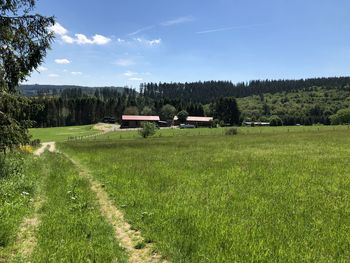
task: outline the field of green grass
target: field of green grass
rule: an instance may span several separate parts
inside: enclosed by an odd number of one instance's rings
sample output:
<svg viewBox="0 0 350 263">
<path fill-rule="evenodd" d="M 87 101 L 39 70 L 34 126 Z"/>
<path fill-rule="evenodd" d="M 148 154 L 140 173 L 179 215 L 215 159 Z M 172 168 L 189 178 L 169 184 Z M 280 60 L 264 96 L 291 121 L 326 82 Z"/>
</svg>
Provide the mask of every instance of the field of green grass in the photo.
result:
<svg viewBox="0 0 350 263">
<path fill-rule="evenodd" d="M 19 154 L 11 154 L 8 158 L 7 164 L 0 159 L 0 171 L 7 170 L 12 175 L 8 177 L 0 173 L 0 263 L 2 259 L 6 260 L 11 253 L 11 249 L 16 245 L 16 235 L 22 221 L 23 217 L 27 216 L 32 211 L 32 201 L 38 190 L 39 185 L 35 184 L 38 177 L 36 162 L 33 158 Z M 21 168 L 23 164 L 23 169 Z"/>
<path fill-rule="evenodd" d="M 238 262 L 257 261 L 294 262 L 327 262 L 331 261 L 344 262 L 350 261 L 350 168 L 349 164 L 350 148 L 350 131 L 347 126 L 332 127 L 240 128 L 238 136 L 224 136 L 224 129 L 162 130 L 155 138 L 141 139 L 134 132 L 110 133 L 92 140 L 59 143 L 59 148 L 82 163 L 98 181 L 105 185 L 105 189 L 118 207 L 124 211 L 127 221 L 136 229 L 140 229 L 146 239 L 153 242 L 158 250 L 172 262 Z"/>
<path fill-rule="evenodd" d="M 24 169 L 8 178 L 0 178 L 0 262 L 127 262 L 127 255 L 119 245 L 119 241 L 115 240 L 113 227 L 107 223 L 101 214 L 94 193 L 90 191 L 90 185 L 87 179 L 81 177 L 75 166 L 63 155 L 47 153 L 38 158 L 27 155 L 17 155 L 16 159 L 22 161 Z M 34 244 L 30 254 L 23 254 L 22 251 L 28 251 L 28 244 Z M 28 228 L 32 222 L 39 222 L 36 229 Z M 34 212 L 35 208 L 38 198 L 41 204 L 37 212 Z M 29 222 L 23 226 L 22 222 Z M 28 236 L 35 236 L 34 240 Z M 26 227 L 28 231 L 22 232 Z"/>
<path fill-rule="evenodd" d="M 114 238 L 113 228 L 106 221 L 100 213 L 94 194 L 90 190 L 89 182 L 80 176 L 73 164 L 63 156 L 59 154 L 46 154 L 44 157 L 46 174 L 43 180 L 43 195 L 45 198 L 41 213 L 41 223 L 37 233 L 38 243 L 32 257 L 32 262 L 126 262 L 126 256 Z"/>
<path fill-rule="evenodd" d="M 158 131 L 155 137 L 144 139 L 135 131 L 119 131 L 81 140 L 66 141 L 62 133 L 71 131 L 71 135 L 82 132 L 94 132 L 89 126 L 46 129 L 48 133 L 41 129 L 30 131 L 42 140 L 58 141 L 58 149 L 79 162 L 103 188 L 134 230 L 140 230 L 146 243 L 152 243 L 152 247 L 171 262 L 244 262 L 248 261 L 301 262 L 350 262 L 350 130 L 348 126 L 272 127 L 238 128 L 238 135 L 232 136 L 225 135 L 226 129 L 166 129 Z M 0 176 L 0 261 L 63 262 L 127 262 L 129 255 L 115 236 L 114 228 L 100 211 L 100 205 L 88 179 L 79 173 L 79 168 L 61 153 L 47 153 L 40 157 L 33 157 L 27 154 L 9 154 L 11 177 Z M 32 217 L 39 223 L 31 234 L 35 239 L 32 251 L 25 246 L 29 235 L 23 235 L 23 222 Z M 21 254 L 23 249 L 28 253 L 27 258 Z M 37 210 L 37 200 L 41 200 Z"/>
<path fill-rule="evenodd" d="M 32 135 L 32 139 L 39 139 L 43 142 L 55 141 L 58 142 L 64 141 L 71 137 L 75 137 L 79 138 L 79 137 L 97 134 L 100 132 L 98 131 L 93 129 L 93 125 L 86 125 L 84 126 L 71 126 L 65 127 L 43 128 L 34 128 L 29 130 L 31 135 Z"/>
<path fill-rule="evenodd" d="M 239 127 L 237 128 L 240 135 L 265 134 L 274 133 L 285 133 L 287 134 L 291 132 L 293 133 L 298 132 L 305 133 L 303 132 L 333 131 L 350 130 L 350 126 L 286 126 L 282 127 Z M 190 137 L 215 136 L 219 136 L 224 135 L 228 128 L 210 128 L 188 129 L 181 129 L 176 128 L 172 129 L 161 129 L 157 130 L 156 135 L 152 138 L 175 137 Z M 117 140 L 124 139 L 129 140 L 133 140 L 137 139 L 142 140 L 141 136 L 137 130 L 116 130 L 116 131 L 107 133 L 100 136 L 92 136 L 86 140 L 94 141 Z M 77 138 L 76 140 L 81 140 L 81 138 Z"/>
</svg>

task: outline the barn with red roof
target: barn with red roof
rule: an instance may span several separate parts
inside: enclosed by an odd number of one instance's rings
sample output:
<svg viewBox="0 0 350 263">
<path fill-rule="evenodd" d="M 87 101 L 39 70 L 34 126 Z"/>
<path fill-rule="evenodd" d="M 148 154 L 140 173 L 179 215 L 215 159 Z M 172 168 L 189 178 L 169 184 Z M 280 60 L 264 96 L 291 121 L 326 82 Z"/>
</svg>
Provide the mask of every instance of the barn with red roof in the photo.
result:
<svg viewBox="0 0 350 263">
<path fill-rule="evenodd" d="M 141 127 L 142 122 L 151 122 L 156 124 L 160 121 L 160 117 L 158 116 L 148 116 L 130 115 L 122 115 L 122 119 L 121 128 L 137 128 Z"/>
</svg>

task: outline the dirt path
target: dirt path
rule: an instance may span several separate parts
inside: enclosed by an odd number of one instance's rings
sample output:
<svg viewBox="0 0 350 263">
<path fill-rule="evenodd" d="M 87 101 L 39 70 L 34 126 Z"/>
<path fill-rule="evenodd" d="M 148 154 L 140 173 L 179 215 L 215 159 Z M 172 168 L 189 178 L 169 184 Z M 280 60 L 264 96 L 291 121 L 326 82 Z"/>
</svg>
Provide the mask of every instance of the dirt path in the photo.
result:
<svg viewBox="0 0 350 263">
<path fill-rule="evenodd" d="M 168 261 L 163 259 L 159 254 L 155 253 L 152 244 L 145 244 L 143 237 L 139 231 L 132 230 L 130 225 L 125 221 L 123 213 L 117 209 L 106 193 L 101 184 L 94 180 L 87 169 L 78 162 L 69 157 L 68 155 L 63 153 L 79 170 L 80 175 L 88 179 L 91 185 L 91 189 L 96 195 L 100 208 L 102 214 L 113 227 L 114 229 L 116 239 L 121 243 L 121 246 L 125 248 L 128 253 L 130 258 L 130 262 L 135 263 L 153 263 L 160 262 L 167 263 Z M 24 221 L 24 222 L 19 235 L 19 240 L 24 239 L 21 246 L 25 249 L 20 252 L 26 259 L 30 255 L 35 245 L 35 238 L 32 229 L 37 227 L 39 223 L 37 212 L 39 208 L 36 208 L 33 217 Z M 55 142 L 49 142 L 47 143 L 43 143 L 41 147 L 33 153 L 38 156 L 44 153 L 47 148 L 51 152 L 56 152 Z M 139 248 L 135 247 L 140 244 Z M 42 206 L 38 204 L 38 207 Z M 27 238 L 22 238 L 23 236 Z"/>
<path fill-rule="evenodd" d="M 55 152 L 56 150 L 55 142 L 48 142 L 46 143 L 42 143 L 40 148 L 38 149 L 34 152 L 34 155 L 39 156 L 44 153 L 47 148 L 51 152 Z"/>
<path fill-rule="evenodd" d="M 94 180 L 85 167 L 65 154 L 64 154 L 79 170 L 81 176 L 85 177 L 89 180 L 91 185 L 91 189 L 96 195 L 102 214 L 113 227 L 115 232 L 115 235 L 117 239 L 126 250 L 129 254 L 130 258 L 130 262 L 135 263 L 149 263 L 162 262 L 166 263 L 168 261 L 161 258 L 159 254 L 155 253 L 152 244 L 145 244 L 140 232 L 132 230 L 130 225 L 125 221 L 123 213 L 117 209 L 106 193 L 101 184 Z M 144 247 L 138 249 L 134 247 L 138 244 L 143 244 Z"/>
<path fill-rule="evenodd" d="M 36 231 L 40 223 L 39 209 L 41 209 L 43 202 L 40 198 L 35 198 L 34 203 L 34 213 L 29 217 L 24 219 L 18 231 L 15 248 L 12 254 L 11 262 L 30 262 L 29 260 L 35 247 L 37 242 L 36 235 Z"/>
</svg>

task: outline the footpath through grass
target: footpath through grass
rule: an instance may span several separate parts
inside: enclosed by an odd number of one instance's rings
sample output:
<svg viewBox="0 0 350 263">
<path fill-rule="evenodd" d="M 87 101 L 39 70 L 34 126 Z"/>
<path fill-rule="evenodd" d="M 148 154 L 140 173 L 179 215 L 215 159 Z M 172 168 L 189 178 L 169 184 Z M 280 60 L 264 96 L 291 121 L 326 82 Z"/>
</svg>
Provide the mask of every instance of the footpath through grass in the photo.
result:
<svg viewBox="0 0 350 263">
<path fill-rule="evenodd" d="M 88 181 L 80 176 L 73 164 L 62 155 L 58 154 L 51 154 L 47 153 L 43 158 L 48 172 L 43 180 L 45 201 L 42 209 L 41 224 L 37 234 L 38 242 L 32 258 L 32 262 L 126 262 L 126 257 L 123 250 L 118 246 L 118 242 L 114 238 L 113 228 L 105 220 L 101 214 L 94 195 L 90 190 L 90 186 Z"/>
<path fill-rule="evenodd" d="M 8 177 L 0 178 L 0 262 L 8 262 L 12 259 L 17 262 L 127 262 L 127 256 L 123 249 L 119 247 L 119 243 L 114 237 L 114 231 L 112 226 L 108 224 L 101 214 L 94 193 L 91 192 L 89 182 L 80 176 L 74 165 L 62 155 L 46 153 L 40 157 L 18 154 L 12 157 L 13 164 L 20 168 L 19 162 L 23 162 L 24 166 L 23 170 Z M 36 238 L 30 241 L 34 248 L 33 254 L 23 257 L 20 251 L 26 251 L 26 247 L 21 248 L 29 236 L 22 236 L 23 241 L 18 239 L 21 223 L 27 218 L 32 218 L 34 208 L 33 203 L 34 198 L 40 198 L 42 205 L 38 212 L 38 217 L 33 219 L 39 223 L 30 235 Z"/>
<path fill-rule="evenodd" d="M 36 182 L 38 178 L 38 174 L 35 170 L 37 167 L 37 162 L 32 156 L 19 154 L 9 154 L 6 162 L 0 161 L 0 170 L 2 171 L 6 170 L 8 174 L 7 175 L 0 173 L 0 262 L 5 262 L 9 261 L 16 245 L 16 237 L 23 218 L 31 213 L 32 209 L 33 200 L 38 191 L 38 186 Z"/>
<path fill-rule="evenodd" d="M 118 138 L 101 141 L 68 142 L 59 145 L 62 149 L 88 167 L 97 180 L 104 184 L 106 190 L 120 208 L 124 209 L 127 219 L 136 229 L 140 229 L 147 240 L 155 242 L 157 248 L 173 262 L 242 262 L 253 261 L 300 262 L 350 261 L 350 168 L 349 164 L 350 148 L 350 132 L 346 127 L 334 131 L 331 126 L 320 130 L 289 132 L 246 133 L 235 136 L 212 135 L 204 136 L 179 136 L 148 139 L 122 140 Z"/>
</svg>

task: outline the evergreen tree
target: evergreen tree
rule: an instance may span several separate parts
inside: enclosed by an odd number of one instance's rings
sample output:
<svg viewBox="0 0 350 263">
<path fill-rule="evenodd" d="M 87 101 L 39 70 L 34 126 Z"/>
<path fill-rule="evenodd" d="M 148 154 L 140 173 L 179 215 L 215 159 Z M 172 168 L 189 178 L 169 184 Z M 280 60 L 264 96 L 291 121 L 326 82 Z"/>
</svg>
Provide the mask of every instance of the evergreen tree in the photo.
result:
<svg viewBox="0 0 350 263">
<path fill-rule="evenodd" d="M 35 0 L 8 0 L 0 2 L 0 148 L 4 151 L 17 145 L 27 143 L 29 139 L 27 130 L 29 122 L 24 111 L 30 102 L 20 96 L 17 89 L 20 82 L 25 80 L 28 75 L 41 64 L 53 38 L 53 35 L 48 28 L 54 24 L 54 17 L 45 17 L 41 15 L 32 13 L 35 5 Z"/>
<path fill-rule="evenodd" d="M 225 98 L 220 98 L 215 104 L 215 118 L 220 120 L 226 123 L 231 125 L 235 125 L 239 124 L 240 116 L 240 112 L 235 98 L 231 97 L 227 97 Z"/>
</svg>

